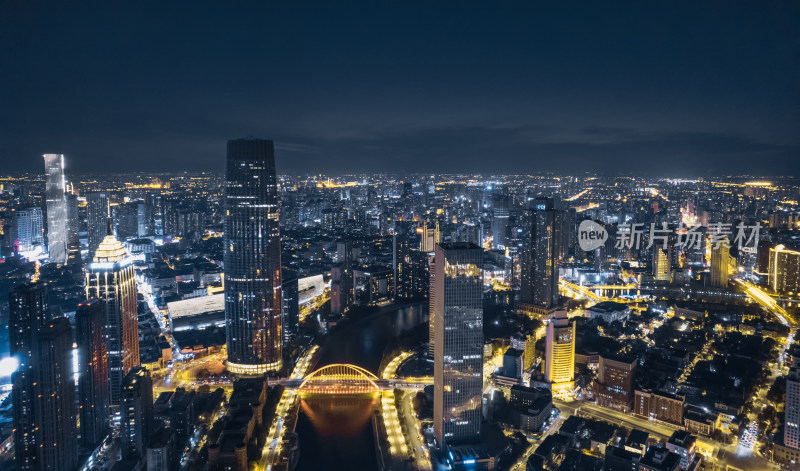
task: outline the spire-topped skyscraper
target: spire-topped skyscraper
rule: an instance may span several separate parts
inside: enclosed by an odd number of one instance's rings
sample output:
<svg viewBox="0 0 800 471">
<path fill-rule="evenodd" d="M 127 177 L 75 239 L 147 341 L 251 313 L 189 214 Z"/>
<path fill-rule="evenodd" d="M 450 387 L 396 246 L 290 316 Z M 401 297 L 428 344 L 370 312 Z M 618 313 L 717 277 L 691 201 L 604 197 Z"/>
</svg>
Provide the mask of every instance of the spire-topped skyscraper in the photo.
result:
<svg viewBox="0 0 800 471">
<path fill-rule="evenodd" d="M 282 317 L 281 254 L 279 222 L 278 194 L 273 142 L 270 140 L 248 138 L 228 141 L 225 199 L 224 248 L 226 334 L 228 355 L 228 370 L 236 374 L 259 374 L 280 369 L 282 365 Z"/>
<path fill-rule="evenodd" d="M 110 406 L 120 406 L 122 380 L 131 369 L 140 364 L 136 283 L 134 273 L 133 261 L 122 244 L 110 233 L 102 241 L 95 252 L 92 262 L 88 265 L 86 273 L 86 299 L 99 298 L 105 300 L 106 338 L 107 340 L 110 399 Z"/>
</svg>

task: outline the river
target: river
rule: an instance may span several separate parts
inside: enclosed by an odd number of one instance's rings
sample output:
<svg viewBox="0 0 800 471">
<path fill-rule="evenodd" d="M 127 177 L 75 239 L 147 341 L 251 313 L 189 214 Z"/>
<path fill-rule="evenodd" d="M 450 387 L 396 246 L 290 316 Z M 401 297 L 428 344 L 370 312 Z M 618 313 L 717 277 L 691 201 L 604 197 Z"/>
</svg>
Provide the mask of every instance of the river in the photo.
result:
<svg viewBox="0 0 800 471">
<path fill-rule="evenodd" d="M 371 419 L 373 397 L 367 396 L 346 397 L 340 396 L 320 396 L 302 400 L 296 428 L 299 437 L 301 450 L 297 471 L 333 471 L 354 470 L 365 471 L 378 469 Z M 347 326 L 332 335 L 316 366 L 318 368 L 330 364 L 341 363 L 358 365 L 377 374 L 386 345 L 404 331 L 427 321 L 427 307 L 423 303 L 397 308 L 382 313 L 375 314 Z"/>
</svg>

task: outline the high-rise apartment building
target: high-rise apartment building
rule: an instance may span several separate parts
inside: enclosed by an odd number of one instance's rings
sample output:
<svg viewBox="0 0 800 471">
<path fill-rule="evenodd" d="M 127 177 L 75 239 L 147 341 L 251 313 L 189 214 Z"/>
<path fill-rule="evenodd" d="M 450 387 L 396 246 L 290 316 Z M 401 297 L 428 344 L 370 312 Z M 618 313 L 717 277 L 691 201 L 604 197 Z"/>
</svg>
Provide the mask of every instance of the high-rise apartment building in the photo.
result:
<svg viewBox="0 0 800 471">
<path fill-rule="evenodd" d="M 121 390 L 122 394 L 120 436 L 123 443 L 123 453 L 128 456 L 137 454 L 141 458 L 146 459 L 147 453 L 147 444 L 155 432 L 153 412 L 153 397 L 152 382 L 149 371 L 145 368 L 137 366 L 127 373 L 122 384 Z"/>
<path fill-rule="evenodd" d="M 22 210 L 16 211 L 15 215 L 16 235 L 16 252 L 25 257 L 32 258 L 36 257 L 44 252 L 44 228 L 43 217 L 41 208 L 35 207 Z"/>
<path fill-rule="evenodd" d="M 87 259 L 91 261 L 95 251 L 108 233 L 109 204 L 106 194 L 102 192 L 94 192 L 87 194 L 86 199 L 87 229 L 88 250 Z"/>
<path fill-rule="evenodd" d="M 436 245 L 435 286 L 435 302 L 433 315 L 435 330 L 434 380 L 434 433 L 441 447 L 475 440 L 480 438 L 483 373 L 482 369 L 483 339 L 483 249 L 471 243 L 446 243 Z"/>
<path fill-rule="evenodd" d="M 711 285 L 714 287 L 726 288 L 728 286 L 730 271 L 730 246 L 727 240 L 722 242 L 716 247 L 711 246 Z"/>
<path fill-rule="evenodd" d="M 105 335 L 106 312 L 105 301 L 101 299 L 93 298 L 79 304 L 75 316 L 76 343 L 78 350 L 78 373 L 79 381 L 78 388 L 81 441 L 85 446 L 93 448 L 103 439 L 108 429 L 109 413 L 109 375 L 107 354 L 108 350 Z"/>
<path fill-rule="evenodd" d="M 39 444 L 37 440 L 35 416 L 35 404 L 37 400 L 38 392 L 35 387 L 35 373 L 32 360 L 36 333 L 49 319 L 46 289 L 43 284 L 34 283 L 19 285 L 9 292 L 9 326 L 10 354 L 18 358 L 19 366 L 12 376 L 12 398 L 14 422 L 14 445 L 15 459 L 18 470 L 31 470 L 40 469 L 38 465 Z"/>
<path fill-rule="evenodd" d="M 281 369 L 282 363 L 282 336 L 281 247 L 280 242 L 278 196 L 273 141 L 248 138 L 228 141 L 225 198 L 224 239 L 225 301 L 228 370 L 237 374 L 262 374 L 268 371 Z"/>
<path fill-rule="evenodd" d="M 296 341 L 299 331 L 299 289 L 298 278 L 295 272 L 290 271 L 282 273 L 282 288 L 283 318 L 282 323 L 284 335 L 284 343 L 288 345 L 292 344 Z"/>
<path fill-rule="evenodd" d="M 14 450 L 17 469 L 22 470 L 57 469 L 72 469 L 77 465 L 76 445 L 76 425 L 72 368 L 72 340 L 68 318 L 60 317 L 51 319 L 48 310 L 46 289 L 40 283 L 18 285 L 9 294 L 10 315 L 9 319 L 10 353 L 19 359 L 19 367 L 12 375 L 12 400 L 14 416 Z"/>
<path fill-rule="evenodd" d="M 68 223 L 65 193 L 64 160 L 63 154 L 44 154 L 45 169 L 47 174 L 46 187 L 47 231 L 47 237 L 50 263 L 66 264 L 67 260 L 68 234 Z"/>
<path fill-rule="evenodd" d="M 769 288 L 778 293 L 800 293 L 800 251 L 790 250 L 783 245 L 779 245 L 769 250 L 768 280 Z"/>
<path fill-rule="evenodd" d="M 565 311 L 556 311 L 553 316 L 548 322 L 546 330 L 545 380 L 549 383 L 554 397 L 562 398 L 570 395 L 574 387 L 575 355 L 575 322 L 570 322 Z"/>
<path fill-rule="evenodd" d="M 800 369 L 792 367 L 786 381 L 785 410 L 784 433 L 784 445 L 796 450 L 800 450 Z"/>
<path fill-rule="evenodd" d="M 33 416 L 36 427 L 35 433 L 38 446 L 38 469 L 69 470 L 76 468 L 78 456 L 76 452 L 78 443 L 76 425 L 72 346 L 73 342 L 68 317 L 58 317 L 50 321 L 35 334 L 32 361 L 34 384 Z"/>
<path fill-rule="evenodd" d="M 556 248 L 557 233 L 555 223 L 555 217 L 556 213 L 553 200 L 548 198 L 537 198 L 532 203 L 526 214 L 527 218 L 523 233 L 523 250 L 520 258 L 521 270 L 521 285 L 520 300 L 525 310 L 527 305 L 533 308 L 551 308 L 558 304 L 559 296 L 558 285 L 559 281 Z"/>
<path fill-rule="evenodd" d="M 86 268 L 86 299 L 99 298 L 105 300 L 105 333 L 107 342 L 110 398 L 110 406 L 119 406 L 122 380 L 131 369 L 140 364 L 137 301 L 137 293 L 133 261 L 122 244 L 112 235 L 107 235 L 97 248 L 92 261 Z"/>
</svg>

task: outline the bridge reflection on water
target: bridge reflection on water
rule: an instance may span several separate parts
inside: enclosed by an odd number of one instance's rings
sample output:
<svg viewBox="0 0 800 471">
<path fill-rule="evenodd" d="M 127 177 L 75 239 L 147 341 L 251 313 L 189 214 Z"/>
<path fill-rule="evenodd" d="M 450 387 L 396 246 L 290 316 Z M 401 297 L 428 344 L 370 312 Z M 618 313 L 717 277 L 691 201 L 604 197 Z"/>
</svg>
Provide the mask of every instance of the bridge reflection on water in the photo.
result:
<svg viewBox="0 0 800 471">
<path fill-rule="evenodd" d="M 361 433 L 370 420 L 373 409 L 379 399 L 379 393 L 369 393 L 365 394 L 332 395 L 322 394 L 303 394 L 300 406 L 303 412 L 311 422 L 318 433 L 324 437 L 336 436 L 353 437 Z"/>
<path fill-rule="evenodd" d="M 378 469 L 373 435 L 372 414 L 379 400 L 379 394 L 311 394 L 300 391 L 301 400 L 296 429 L 300 439 L 301 451 L 297 471 L 332 471 L 349 470 L 368 471 Z M 375 376 L 388 344 L 403 332 L 427 321 L 427 302 L 415 305 L 387 310 L 364 321 L 354 323 L 332 335 L 317 364 L 317 368 L 336 364 L 357 365 Z M 374 381 L 382 389 L 391 386 L 381 380 Z M 284 386 L 298 388 L 301 384 L 287 384 Z"/>
</svg>

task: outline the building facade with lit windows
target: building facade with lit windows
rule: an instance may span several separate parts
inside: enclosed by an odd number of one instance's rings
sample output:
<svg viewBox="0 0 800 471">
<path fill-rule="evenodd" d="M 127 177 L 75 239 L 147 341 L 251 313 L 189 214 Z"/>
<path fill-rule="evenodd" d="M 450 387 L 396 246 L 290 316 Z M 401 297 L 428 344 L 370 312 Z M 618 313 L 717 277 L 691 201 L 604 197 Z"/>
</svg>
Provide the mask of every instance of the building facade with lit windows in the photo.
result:
<svg viewBox="0 0 800 471">
<path fill-rule="evenodd" d="M 35 338 L 32 361 L 34 373 L 36 397 L 34 401 L 33 412 L 39 449 L 38 458 L 38 469 L 74 469 L 78 463 L 76 450 L 78 445 L 77 437 L 72 347 L 73 343 L 68 317 L 59 317 L 53 319 L 38 331 Z"/>
<path fill-rule="evenodd" d="M 546 343 L 545 380 L 549 384 L 554 397 L 561 398 L 569 396 L 574 388 L 575 354 L 575 322 L 570 322 L 565 311 L 556 311 L 546 327 Z"/>
<path fill-rule="evenodd" d="M 769 264 L 768 281 L 770 289 L 778 293 L 786 293 L 795 294 L 800 293 L 800 251 L 790 250 L 783 245 L 779 245 L 769 250 Z"/>
<path fill-rule="evenodd" d="M 553 200 L 549 198 L 537 198 L 532 203 L 526 214 L 526 221 L 524 225 L 522 251 L 520 258 L 520 299 L 523 310 L 528 309 L 534 310 L 544 308 L 550 308 L 557 305 L 559 298 L 559 280 L 556 247 L 557 238 L 555 220 L 556 213 Z"/>
<path fill-rule="evenodd" d="M 67 260 L 68 232 L 68 226 L 65 190 L 64 167 L 64 154 L 44 154 L 45 169 L 47 174 L 46 185 L 47 231 L 47 237 L 50 263 L 66 264 Z"/>
<path fill-rule="evenodd" d="M 40 258 L 44 253 L 45 245 L 43 216 L 41 208 L 35 207 L 16 211 L 15 216 L 15 224 L 16 230 L 15 247 L 14 251 L 27 258 L 34 259 Z"/>
<path fill-rule="evenodd" d="M 36 399 L 39 393 L 36 389 L 32 359 L 36 332 L 45 325 L 49 318 L 46 289 L 43 284 L 30 283 L 17 286 L 9 292 L 9 328 L 10 354 L 18 359 L 19 363 L 17 370 L 11 375 L 12 387 L 11 397 L 13 406 L 14 438 L 15 461 L 19 470 L 31 470 L 38 469 L 38 442 L 36 432 L 37 426 L 34 413 Z"/>
<path fill-rule="evenodd" d="M 87 256 L 88 260 L 91 260 L 97 248 L 104 239 L 108 232 L 109 204 L 107 195 L 102 192 L 93 192 L 86 195 L 87 233 L 88 251 Z"/>
<path fill-rule="evenodd" d="M 123 453 L 126 457 L 136 452 L 142 458 L 146 457 L 147 451 L 147 445 L 156 431 L 154 426 L 152 381 L 148 370 L 143 367 L 134 367 L 125 377 L 121 388 L 122 398 L 120 436 L 123 443 Z"/>
<path fill-rule="evenodd" d="M 597 388 L 596 393 L 598 405 L 618 410 L 627 413 L 630 411 L 633 401 L 633 382 L 636 369 L 636 361 L 631 359 L 599 356 Z"/>
<path fill-rule="evenodd" d="M 800 371 L 796 368 L 791 368 L 786 380 L 785 413 L 784 436 L 784 445 L 796 450 L 800 450 Z"/>
<path fill-rule="evenodd" d="M 225 195 L 224 242 L 225 303 L 228 370 L 235 374 L 259 374 L 282 368 L 282 345 L 283 341 L 282 318 L 281 261 L 278 197 L 274 150 L 274 143 L 270 140 L 247 138 L 228 141 Z"/>
<path fill-rule="evenodd" d="M 100 298 L 105 301 L 105 315 L 109 378 L 110 404 L 112 407 L 121 405 L 120 391 L 123 379 L 130 370 L 140 364 L 137 301 L 137 292 L 133 261 L 122 244 L 112 235 L 107 235 L 100 244 L 95 252 L 92 262 L 88 264 L 86 272 L 86 299 Z"/>
<path fill-rule="evenodd" d="M 80 303 L 75 313 L 75 324 L 76 342 L 78 350 L 78 369 L 79 379 L 78 387 L 81 440 L 83 444 L 89 447 L 94 447 L 104 438 L 108 430 L 109 412 L 109 376 L 107 352 L 108 351 L 105 336 L 106 309 L 104 300 L 95 298 Z"/>
<path fill-rule="evenodd" d="M 726 241 L 721 243 L 716 247 L 711 247 L 711 285 L 714 287 L 727 288 L 728 286 L 730 273 L 730 244 Z"/>
<path fill-rule="evenodd" d="M 434 432 L 440 447 L 479 440 L 481 434 L 483 371 L 483 249 L 472 243 L 444 243 L 436 246 L 435 287 L 436 296 L 433 316 L 435 323 L 434 388 Z"/>
</svg>

